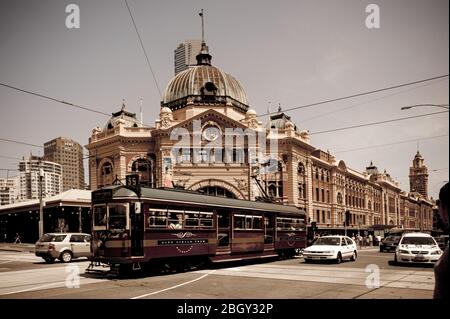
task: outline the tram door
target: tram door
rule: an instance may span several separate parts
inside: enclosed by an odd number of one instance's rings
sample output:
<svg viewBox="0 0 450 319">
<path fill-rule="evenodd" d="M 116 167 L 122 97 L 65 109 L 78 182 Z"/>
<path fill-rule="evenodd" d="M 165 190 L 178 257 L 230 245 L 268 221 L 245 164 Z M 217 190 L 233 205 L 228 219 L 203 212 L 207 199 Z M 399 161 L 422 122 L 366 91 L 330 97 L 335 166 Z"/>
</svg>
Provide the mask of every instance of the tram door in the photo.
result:
<svg viewBox="0 0 450 319">
<path fill-rule="evenodd" d="M 143 256 L 144 254 L 143 250 L 144 228 L 144 219 L 141 207 L 141 203 L 137 202 L 138 203 L 131 203 L 130 205 L 131 239 L 131 256 Z"/>
<path fill-rule="evenodd" d="M 230 212 L 226 210 L 218 210 L 217 213 L 217 223 L 218 227 L 217 238 L 217 249 L 220 250 L 229 250 L 230 248 Z"/>
</svg>

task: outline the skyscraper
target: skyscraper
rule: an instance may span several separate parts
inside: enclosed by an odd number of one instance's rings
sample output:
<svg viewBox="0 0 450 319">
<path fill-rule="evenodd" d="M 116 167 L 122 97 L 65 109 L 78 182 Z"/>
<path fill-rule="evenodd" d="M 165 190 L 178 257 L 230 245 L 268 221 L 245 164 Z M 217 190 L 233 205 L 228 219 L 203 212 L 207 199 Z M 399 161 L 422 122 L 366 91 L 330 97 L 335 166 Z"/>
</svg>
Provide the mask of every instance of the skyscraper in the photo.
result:
<svg viewBox="0 0 450 319">
<path fill-rule="evenodd" d="M 82 146 L 77 142 L 67 138 L 59 137 L 44 144 L 44 159 L 48 161 L 59 163 L 62 167 L 62 192 L 71 189 L 84 189 L 84 177 L 83 154 Z"/>
<path fill-rule="evenodd" d="M 197 65 L 196 57 L 199 53 L 201 49 L 201 40 L 186 40 L 180 44 L 174 51 L 174 59 L 175 75 L 187 69 L 191 66 Z"/>
<path fill-rule="evenodd" d="M 41 157 L 30 155 L 30 157 L 19 162 L 19 200 L 22 201 L 30 199 L 39 199 L 39 177 L 42 176 L 42 191 L 43 197 L 53 196 L 62 192 L 62 168 L 60 164 L 53 162 L 43 160 Z"/>
</svg>

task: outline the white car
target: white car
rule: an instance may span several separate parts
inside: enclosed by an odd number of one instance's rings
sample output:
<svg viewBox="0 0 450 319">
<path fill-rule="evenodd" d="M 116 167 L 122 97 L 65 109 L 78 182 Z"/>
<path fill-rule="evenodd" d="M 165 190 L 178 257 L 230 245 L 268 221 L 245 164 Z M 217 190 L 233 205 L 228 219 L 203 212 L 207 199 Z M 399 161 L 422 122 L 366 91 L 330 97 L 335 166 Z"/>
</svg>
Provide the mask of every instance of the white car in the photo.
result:
<svg viewBox="0 0 450 319">
<path fill-rule="evenodd" d="M 334 235 L 330 236 L 324 236 L 319 238 L 315 241 L 313 245 L 303 250 L 303 255 L 305 262 L 309 262 L 313 260 L 334 260 L 338 263 L 341 263 L 343 259 L 349 259 L 355 261 L 357 257 L 357 247 L 355 242 L 350 238 L 346 236 L 341 236 Z"/>
<path fill-rule="evenodd" d="M 395 263 L 434 263 L 440 258 L 443 253 L 434 239 L 431 235 L 424 233 L 407 233 L 402 236 L 396 249 L 394 259 Z"/>
</svg>

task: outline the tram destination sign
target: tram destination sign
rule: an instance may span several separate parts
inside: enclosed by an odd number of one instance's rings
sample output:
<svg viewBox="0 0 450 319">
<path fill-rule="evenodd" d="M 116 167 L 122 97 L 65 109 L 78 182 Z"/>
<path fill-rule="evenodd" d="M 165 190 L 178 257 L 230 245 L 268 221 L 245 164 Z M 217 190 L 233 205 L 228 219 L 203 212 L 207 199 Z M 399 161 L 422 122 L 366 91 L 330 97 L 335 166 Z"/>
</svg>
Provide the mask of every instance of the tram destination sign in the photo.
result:
<svg viewBox="0 0 450 319">
<path fill-rule="evenodd" d="M 97 190 L 93 192 L 92 191 L 91 197 L 92 203 L 104 202 L 112 199 L 113 194 L 112 193 L 112 189 L 105 189 L 103 190 Z"/>
</svg>

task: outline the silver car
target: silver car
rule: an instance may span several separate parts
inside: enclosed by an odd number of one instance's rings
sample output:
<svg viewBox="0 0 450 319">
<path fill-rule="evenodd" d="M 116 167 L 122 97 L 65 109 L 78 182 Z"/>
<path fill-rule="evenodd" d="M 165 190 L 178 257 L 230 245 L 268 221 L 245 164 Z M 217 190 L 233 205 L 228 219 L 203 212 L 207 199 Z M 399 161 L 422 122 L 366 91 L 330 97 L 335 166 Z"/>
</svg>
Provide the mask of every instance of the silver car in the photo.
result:
<svg viewBox="0 0 450 319">
<path fill-rule="evenodd" d="M 35 243 L 35 255 L 43 258 L 47 263 L 51 263 L 58 259 L 63 262 L 68 263 L 74 258 L 91 256 L 90 240 L 91 238 L 90 234 L 80 233 L 46 233 Z"/>
</svg>

